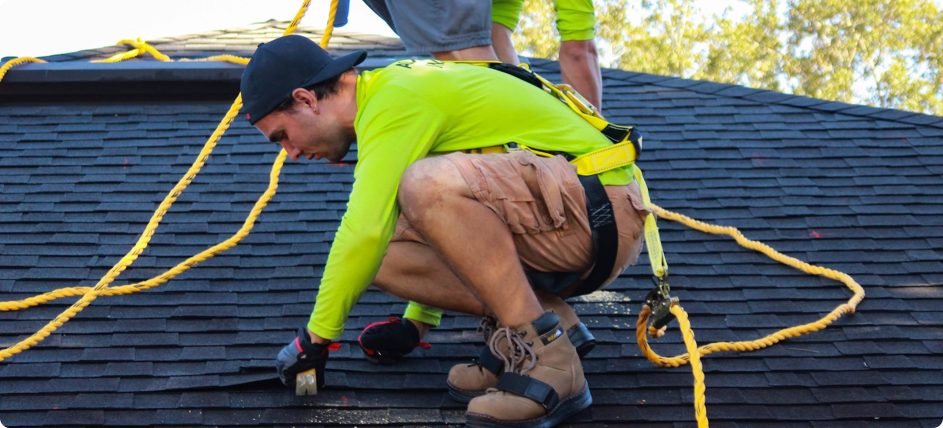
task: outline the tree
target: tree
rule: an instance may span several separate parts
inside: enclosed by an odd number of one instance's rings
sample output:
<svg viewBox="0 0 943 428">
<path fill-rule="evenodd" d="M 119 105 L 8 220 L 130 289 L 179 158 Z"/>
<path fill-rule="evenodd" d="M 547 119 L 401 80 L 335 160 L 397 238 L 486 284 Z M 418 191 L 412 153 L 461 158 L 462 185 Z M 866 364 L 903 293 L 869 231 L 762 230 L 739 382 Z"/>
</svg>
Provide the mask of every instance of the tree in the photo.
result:
<svg viewBox="0 0 943 428">
<path fill-rule="evenodd" d="M 783 51 L 784 47 L 779 38 L 779 30 L 782 26 L 778 11 L 778 2 L 774 0 L 751 0 L 752 13 L 739 21 L 723 16 L 717 19 L 714 26 L 713 35 L 708 38 L 708 52 L 702 67 L 692 76 L 698 79 L 738 84 L 780 91 L 783 85 L 779 78 L 783 75 L 782 65 L 785 60 Z"/>
<path fill-rule="evenodd" d="M 785 29 L 789 33 L 788 60 L 783 64 L 786 75 L 799 77 L 799 84 L 793 89 L 797 93 L 820 98 L 862 102 L 883 107 L 905 108 L 943 115 L 940 58 L 940 23 L 943 17 L 930 0 L 860 0 L 856 2 L 847 2 L 840 0 L 792 0 Z"/>
<path fill-rule="evenodd" d="M 604 66 L 649 73 L 701 79 L 794 93 L 819 98 L 897 108 L 943 115 L 943 18 L 933 0 L 788 0 L 783 5 L 777 0 L 741 0 L 748 12 L 732 17 L 727 12 L 719 16 L 705 16 L 694 0 L 596 0 L 597 40 L 602 50 Z M 519 30 L 514 36 L 518 50 L 528 55 L 552 58 L 556 55 L 558 42 L 553 22 L 552 0 L 526 0 Z"/>
</svg>

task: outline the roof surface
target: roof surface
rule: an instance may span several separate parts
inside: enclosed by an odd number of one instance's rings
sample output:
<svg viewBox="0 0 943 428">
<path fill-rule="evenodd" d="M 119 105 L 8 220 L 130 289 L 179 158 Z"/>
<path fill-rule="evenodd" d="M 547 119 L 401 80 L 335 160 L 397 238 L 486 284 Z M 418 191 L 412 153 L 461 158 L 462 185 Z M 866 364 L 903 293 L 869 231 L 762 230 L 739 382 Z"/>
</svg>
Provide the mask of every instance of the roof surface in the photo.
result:
<svg viewBox="0 0 943 428">
<path fill-rule="evenodd" d="M 656 204 L 705 221 L 733 226 L 791 256 L 849 273 L 868 293 L 856 314 L 844 317 L 827 329 L 756 352 L 716 354 L 704 358 L 709 419 L 716 427 L 936 427 L 943 418 L 943 122 L 941 117 L 838 103 L 728 85 L 604 69 L 606 114 L 613 122 L 637 125 L 646 137 L 641 161 Z M 366 363 L 353 341 L 362 326 L 401 312 L 405 304 L 372 288 L 354 309 L 343 336 L 344 346 L 330 357 L 327 388 L 315 397 L 296 397 L 274 379 L 273 357 L 307 319 L 332 238 L 352 182 L 352 166 L 290 161 L 283 169 L 277 195 L 241 245 L 190 270 L 161 287 L 129 296 L 102 297 L 40 344 L 0 363 L 0 421 L 7 426 L 283 426 L 462 425 L 464 407 L 446 397 L 445 377 L 451 365 L 467 361 L 477 353 L 475 318 L 448 314 L 428 338 L 433 348 L 414 352 L 401 364 L 379 367 Z M 61 287 L 93 284 L 132 246 L 160 200 L 186 170 L 232 100 L 112 101 L 89 98 L 86 102 L 0 103 L 0 300 L 19 299 Z M 785 327 L 816 320 L 851 296 L 841 284 L 800 273 L 740 247 L 730 239 L 701 234 L 664 220 L 659 223 L 671 271 L 673 291 L 689 314 L 699 343 L 752 339 Z M 693 427 L 691 368 L 658 369 L 641 356 L 634 339 L 635 319 L 650 285 L 645 257 L 605 290 L 572 302 L 601 344 L 583 360 L 595 404 L 569 422 L 574 426 Z M 194 182 L 171 209 L 142 257 L 115 284 L 149 279 L 235 232 L 264 188 L 277 150 L 243 120 L 236 120 Z M 175 58 L 180 52 L 206 48 L 195 57 L 235 48 L 249 53 L 257 40 L 276 36 L 278 23 L 268 23 L 274 29 L 249 32 L 251 43 L 228 31 L 154 45 Z M 76 299 L 71 297 L 22 311 L 0 313 L 0 346 L 7 347 L 37 330 Z M 681 337 L 674 328 L 653 346 L 664 356 L 682 352 Z M 553 80 L 560 78 L 556 62 L 533 60 L 535 69 Z M 347 40 L 340 32 L 331 44 Z"/>
<path fill-rule="evenodd" d="M 174 59 L 194 59 L 226 54 L 249 58 L 259 43 L 267 42 L 282 35 L 288 26 L 288 22 L 270 20 L 244 27 L 225 29 L 205 33 L 184 35 L 145 41 L 156 49 Z M 388 58 L 405 56 L 406 51 L 399 39 L 374 35 L 348 32 L 341 28 L 332 33 L 329 46 L 332 54 L 341 55 L 360 49 L 369 49 L 371 58 L 381 57 Z M 50 62 L 86 61 L 105 58 L 131 49 L 126 45 L 116 45 L 42 57 Z M 301 26 L 297 33 L 307 35 L 318 42 L 324 31 L 316 28 Z M 153 59 L 146 55 L 134 61 Z"/>
</svg>

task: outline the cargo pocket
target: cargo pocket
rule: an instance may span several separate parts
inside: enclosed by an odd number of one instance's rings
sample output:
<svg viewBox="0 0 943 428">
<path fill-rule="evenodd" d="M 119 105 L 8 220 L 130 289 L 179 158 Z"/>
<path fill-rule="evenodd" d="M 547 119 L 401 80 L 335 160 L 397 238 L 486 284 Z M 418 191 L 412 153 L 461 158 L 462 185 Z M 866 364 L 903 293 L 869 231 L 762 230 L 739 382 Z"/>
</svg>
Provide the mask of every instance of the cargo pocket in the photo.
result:
<svg viewBox="0 0 943 428">
<path fill-rule="evenodd" d="M 548 164 L 558 160 L 554 159 L 539 158 L 528 151 L 505 155 L 514 167 L 514 173 L 503 174 L 499 173 L 485 176 L 489 183 L 494 201 L 504 213 L 505 222 L 514 234 L 536 234 L 565 227 L 566 221 L 562 190 L 563 180 Z"/>
</svg>

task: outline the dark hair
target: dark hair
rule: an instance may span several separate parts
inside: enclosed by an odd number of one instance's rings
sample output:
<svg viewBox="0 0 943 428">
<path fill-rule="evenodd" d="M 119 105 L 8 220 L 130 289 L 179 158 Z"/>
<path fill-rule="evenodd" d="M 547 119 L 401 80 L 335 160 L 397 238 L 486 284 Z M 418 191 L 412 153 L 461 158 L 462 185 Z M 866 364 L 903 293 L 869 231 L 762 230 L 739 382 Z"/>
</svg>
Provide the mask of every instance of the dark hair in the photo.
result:
<svg viewBox="0 0 943 428">
<path fill-rule="evenodd" d="M 304 87 L 304 89 L 315 92 L 314 93 L 318 101 L 337 92 L 339 88 L 340 77 L 344 74 L 356 69 L 352 67 L 342 73 L 323 81 Z M 288 110 L 294 105 L 294 98 L 290 95 L 286 99 L 273 110 L 273 112 Z"/>
</svg>

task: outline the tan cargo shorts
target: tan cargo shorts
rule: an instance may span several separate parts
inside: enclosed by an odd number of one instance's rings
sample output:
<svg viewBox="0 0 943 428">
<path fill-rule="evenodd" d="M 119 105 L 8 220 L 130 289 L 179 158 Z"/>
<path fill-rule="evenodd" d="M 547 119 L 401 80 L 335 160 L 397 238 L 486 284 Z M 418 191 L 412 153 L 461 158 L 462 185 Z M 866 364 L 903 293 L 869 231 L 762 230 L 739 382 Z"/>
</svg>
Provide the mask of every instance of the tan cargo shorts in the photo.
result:
<svg viewBox="0 0 943 428">
<path fill-rule="evenodd" d="M 512 233 L 521 263 L 526 268 L 546 272 L 582 272 L 585 278 L 593 266 L 594 252 L 583 187 L 579 181 L 575 167 L 560 156 L 549 158 L 537 156 L 527 150 L 501 154 L 479 154 L 453 153 L 443 156 L 457 168 L 478 200 L 497 214 L 507 225 Z M 641 249 L 644 219 L 648 212 L 643 203 L 638 184 L 634 183 L 626 186 L 604 186 L 614 211 L 619 237 L 615 266 L 606 283 L 610 282 L 629 266 L 637 262 Z M 392 241 L 423 241 L 417 232 L 412 230 L 407 220 L 401 214 Z M 561 294 L 565 297 L 578 287 L 577 282 Z"/>
</svg>

